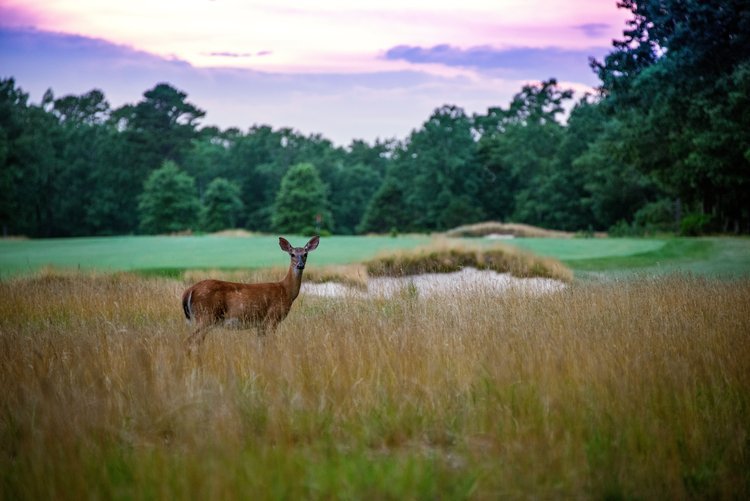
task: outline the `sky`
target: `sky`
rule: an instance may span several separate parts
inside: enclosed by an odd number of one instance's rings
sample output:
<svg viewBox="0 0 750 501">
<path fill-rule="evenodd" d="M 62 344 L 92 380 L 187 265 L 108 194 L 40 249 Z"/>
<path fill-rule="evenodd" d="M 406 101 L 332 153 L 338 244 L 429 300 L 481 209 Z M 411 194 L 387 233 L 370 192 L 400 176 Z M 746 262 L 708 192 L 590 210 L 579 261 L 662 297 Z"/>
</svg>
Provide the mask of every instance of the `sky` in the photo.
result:
<svg viewBox="0 0 750 501">
<path fill-rule="evenodd" d="M 165 81 L 187 94 L 187 100 L 207 112 L 200 124 L 246 129 L 261 124 L 295 129 L 304 134 L 319 134 L 344 147 L 354 140 L 401 139 L 419 127 L 435 109 L 447 103 L 461 107 L 468 113 L 482 113 L 493 106 L 506 106 L 523 85 L 554 77 L 565 87 L 584 93 L 597 85 L 597 78 L 588 66 L 589 57 L 600 59 L 611 50 L 611 39 L 621 38 L 628 12 L 617 9 L 615 0 L 399 0 L 317 0 L 313 2 L 271 0 L 0 0 L 0 78 L 12 78 L 37 103 L 49 87 L 57 98 L 101 88 L 113 108 L 140 100 L 144 92 Z"/>
</svg>

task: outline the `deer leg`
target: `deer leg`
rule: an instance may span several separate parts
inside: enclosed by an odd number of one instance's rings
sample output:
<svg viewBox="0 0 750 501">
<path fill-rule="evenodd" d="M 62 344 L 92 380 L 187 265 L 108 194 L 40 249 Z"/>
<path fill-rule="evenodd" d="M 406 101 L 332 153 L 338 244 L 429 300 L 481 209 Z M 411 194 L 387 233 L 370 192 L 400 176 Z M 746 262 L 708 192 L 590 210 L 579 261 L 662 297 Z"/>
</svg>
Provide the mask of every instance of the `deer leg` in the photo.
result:
<svg viewBox="0 0 750 501">
<path fill-rule="evenodd" d="M 280 322 L 277 314 L 273 312 L 269 312 L 266 315 L 258 325 L 258 332 L 261 337 L 265 337 L 268 332 L 273 333 Z"/>
<path fill-rule="evenodd" d="M 265 338 L 269 331 L 273 332 L 275 328 L 274 322 L 267 320 L 269 319 L 265 319 L 259 323 L 258 323 L 257 327 L 258 335 Z"/>
<path fill-rule="evenodd" d="M 186 344 L 191 348 L 196 347 L 201 344 L 203 340 L 208 332 L 213 326 L 212 324 L 204 324 L 198 326 L 193 332 L 186 340 Z"/>
</svg>

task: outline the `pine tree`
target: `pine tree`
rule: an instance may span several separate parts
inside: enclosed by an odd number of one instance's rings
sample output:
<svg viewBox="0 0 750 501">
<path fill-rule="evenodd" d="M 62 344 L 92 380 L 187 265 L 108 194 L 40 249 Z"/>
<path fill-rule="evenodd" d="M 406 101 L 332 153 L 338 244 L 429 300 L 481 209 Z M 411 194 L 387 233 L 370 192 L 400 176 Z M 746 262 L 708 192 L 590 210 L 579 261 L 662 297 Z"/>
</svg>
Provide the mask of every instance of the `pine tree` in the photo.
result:
<svg viewBox="0 0 750 501">
<path fill-rule="evenodd" d="M 194 179 L 186 173 L 182 172 L 174 162 L 166 161 L 160 168 L 151 173 L 144 184 L 144 189 L 139 200 L 140 229 L 145 233 L 167 233 L 188 230 L 195 227 L 200 210 L 200 205 Z"/>
<path fill-rule="evenodd" d="M 204 230 L 213 232 L 225 229 L 237 227 L 239 217 L 244 207 L 242 200 L 240 198 L 240 189 L 239 185 L 224 178 L 219 177 L 212 180 L 207 187 L 204 198 L 204 204 L 201 214 L 201 225 Z"/>
<path fill-rule="evenodd" d="M 329 231 L 332 226 L 332 218 L 329 208 L 326 188 L 314 166 L 306 162 L 292 166 L 282 180 L 275 200 L 272 224 L 276 231 L 286 233 L 309 234 L 317 233 L 321 231 Z"/>
</svg>

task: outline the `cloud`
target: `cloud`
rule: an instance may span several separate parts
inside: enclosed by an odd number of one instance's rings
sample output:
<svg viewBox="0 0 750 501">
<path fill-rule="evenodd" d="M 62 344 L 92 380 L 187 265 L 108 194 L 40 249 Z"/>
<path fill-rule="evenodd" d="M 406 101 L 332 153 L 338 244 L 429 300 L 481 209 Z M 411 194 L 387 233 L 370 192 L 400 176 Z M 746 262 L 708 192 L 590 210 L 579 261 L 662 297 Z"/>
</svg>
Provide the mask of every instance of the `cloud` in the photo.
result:
<svg viewBox="0 0 750 501">
<path fill-rule="evenodd" d="M 260 57 L 271 55 L 273 52 L 265 50 L 264 51 L 252 52 L 243 52 L 221 51 L 216 51 L 207 53 L 208 56 L 215 57 L 243 58 Z"/>
<path fill-rule="evenodd" d="M 574 49 L 521 47 L 500 49 L 489 46 L 477 46 L 464 49 L 446 44 L 442 44 L 427 48 L 417 46 L 399 45 L 386 51 L 385 58 L 391 60 L 401 60 L 416 64 L 440 64 L 448 66 L 468 68 L 514 78 L 541 79 L 551 77 L 594 85 L 595 77 L 588 67 L 588 61 L 590 57 L 600 58 L 607 52 L 607 48 L 593 48 L 582 50 Z"/>
<path fill-rule="evenodd" d="M 39 21 L 39 15 L 34 10 L 27 7 L 20 7 L 12 5 L 0 5 L 0 26 L 7 27 L 15 26 L 18 27 L 28 27 L 33 26 Z"/>
<path fill-rule="evenodd" d="M 168 82 L 188 95 L 188 100 L 207 112 L 202 124 L 245 129 L 255 124 L 267 124 L 276 128 L 291 127 L 307 134 L 319 133 L 340 145 L 345 145 L 355 138 L 372 141 L 378 138 L 403 137 L 425 120 L 434 109 L 447 102 L 466 107 L 468 111 L 484 111 L 489 106 L 507 102 L 519 85 L 482 85 L 463 79 L 442 78 L 417 71 L 394 71 L 348 74 L 325 73 L 283 74 L 235 68 L 197 68 L 180 59 L 162 57 L 98 39 L 31 29 L 0 29 L 0 78 L 13 77 L 21 88 L 30 95 L 32 102 L 38 102 L 47 88 L 52 88 L 56 97 L 71 94 L 80 95 L 94 88 L 101 89 L 113 108 L 138 102 L 144 92 L 160 82 Z"/>
<path fill-rule="evenodd" d="M 607 34 L 612 28 L 609 24 L 601 23 L 588 23 L 579 25 L 573 27 L 583 32 L 586 36 L 590 38 L 597 39 Z"/>
<path fill-rule="evenodd" d="M 19 64 L 24 68 L 36 68 L 41 70 L 49 66 L 55 66 L 58 61 L 61 68 L 75 66 L 83 69 L 106 70 L 99 65 L 103 62 L 120 66 L 135 65 L 142 67 L 161 67 L 165 64 L 178 68 L 186 68 L 190 64 L 176 58 L 166 59 L 123 45 L 114 44 L 104 40 L 77 35 L 50 32 L 33 29 L 0 28 L 0 49 L 4 62 Z"/>
<path fill-rule="evenodd" d="M 348 145 L 352 139 L 403 138 L 427 119 L 433 110 L 445 104 L 455 104 L 469 113 L 482 113 L 492 106 L 505 106 L 526 82 L 555 76 L 561 81 L 584 83 L 580 73 L 589 74 L 585 57 L 574 59 L 580 69 L 570 73 L 577 78 L 568 78 L 559 70 L 560 62 L 539 72 L 528 67 L 541 66 L 544 52 L 499 51 L 484 46 L 464 51 L 444 44 L 435 50 L 403 46 L 392 49 L 388 57 L 399 60 L 396 70 L 349 73 L 316 72 L 296 73 L 277 73 L 238 68 L 217 67 L 199 68 L 177 58 L 165 58 L 124 45 L 113 44 L 101 39 L 30 29 L 0 28 L 0 78 L 13 77 L 34 102 L 38 102 L 46 89 L 51 88 L 57 97 L 69 94 L 79 95 L 96 88 L 102 90 L 113 108 L 138 102 L 144 92 L 160 82 L 168 82 L 188 95 L 188 100 L 207 112 L 201 125 L 217 125 L 222 128 L 237 127 L 244 130 L 255 124 L 268 124 L 275 128 L 290 127 L 307 134 L 319 133 L 339 145 Z M 434 63 L 429 61 L 437 61 L 444 67 L 463 65 L 481 69 L 456 72 L 449 76 L 421 71 Z"/>
</svg>

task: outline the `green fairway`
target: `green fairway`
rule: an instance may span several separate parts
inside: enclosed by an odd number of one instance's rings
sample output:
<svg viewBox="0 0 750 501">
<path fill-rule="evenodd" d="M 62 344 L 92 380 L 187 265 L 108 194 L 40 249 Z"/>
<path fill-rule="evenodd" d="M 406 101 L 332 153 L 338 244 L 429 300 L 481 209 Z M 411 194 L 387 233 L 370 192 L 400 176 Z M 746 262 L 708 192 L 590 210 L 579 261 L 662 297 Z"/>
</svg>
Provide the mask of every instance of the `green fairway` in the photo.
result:
<svg viewBox="0 0 750 501">
<path fill-rule="evenodd" d="M 68 269 L 94 269 L 111 271 L 144 270 L 181 270 L 193 268 L 255 268 L 288 265 L 288 257 L 279 249 L 277 236 L 234 237 L 214 236 L 126 236 L 122 237 L 105 237 L 0 241 L 0 276 L 30 273 L 46 266 Z M 372 237 L 357 237 L 338 236 L 324 238 L 312 261 L 316 265 L 353 263 L 366 260 L 383 250 L 413 247 L 430 241 L 428 236 Z M 293 245 L 301 246 L 308 240 L 304 236 L 288 236 Z"/>
<path fill-rule="evenodd" d="M 528 250 L 540 255 L 550 256 L 559 259 L 572 268 L 578 277 L 592 277 L 604 273 L 615 276 L 636 273 L 660 274 L 664 273 L 681 272 L 722 277 L 727 278 L 750 275 L 750 238 L 718 237 L 705 237 L 703 238 L 675 238 L 653 239 L 623 238 L 591 239 L 518 239 L 508 240 L 509 244 Z"/>
<path fill-rule="evenodd" d="M 178 273 L 184 269 L 207 268 L 235 269 L 286 266 L 288 260 L 280 250 L 275 236 L 234 237 L 221 236 L 126 236 L 59 239 L 17 240 L 0 240 L 0 277 L 31 273 L 48 266 L 64 269 L 93 269 L 109 271 L 125 271 L 134 270 L 163 274 Z M 507 240 L 502 243 L 525 249 L 539 255 L 557 258 L 573 269 L 578 277 L 594 277 L 603 273 L 614 276 L 635 273 L 663 273 L 677 271 L 716 276 L 729 277 L 750 274 L 750 238 L 713 237 L 709 238 L 673 238 L 651 239 L 626 238 L 584 239 L 525 238 Z M 381 251 L 410 248 L 428 243 L 431 239 L 428 235 L 396 236 L 336 236 L 323 238 L 311 264 L 316 265 L 343 264 L 366 261 Z M 303 245 L 307 239 L 301 236 L 289 236 L 293 245 Z M 496 241 L 480 240 L 488 246 Z"/>
<path fill-rule="evenodd" d="M 626 256 L 658 250 L 664 245 L 665 240 L 660 240 L 629 238 L 601 238 L 597 239 L 569 238 L 516 238 L 507 240 L 502 240 L 502 242 L 528 250 L 536 254 L 554 257 L 563 261 L 573 261 Z"/>
</svg>

